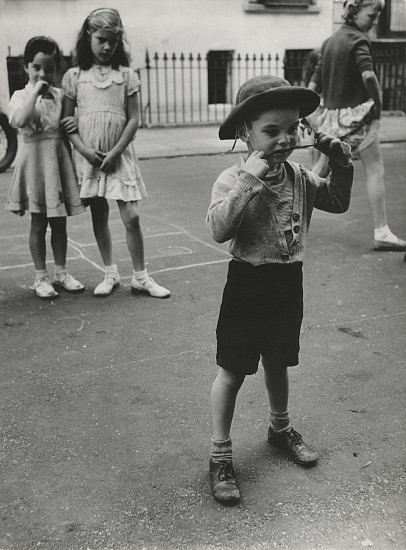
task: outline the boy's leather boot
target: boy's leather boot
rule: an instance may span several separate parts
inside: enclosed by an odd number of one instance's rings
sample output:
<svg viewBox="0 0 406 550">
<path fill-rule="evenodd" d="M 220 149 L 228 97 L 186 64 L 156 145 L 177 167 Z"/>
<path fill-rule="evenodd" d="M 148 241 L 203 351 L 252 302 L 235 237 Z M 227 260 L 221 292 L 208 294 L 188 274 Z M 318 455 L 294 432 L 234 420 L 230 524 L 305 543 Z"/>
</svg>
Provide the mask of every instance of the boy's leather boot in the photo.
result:
<svg viewBox="0 0 406 550">
<path fill-rule="evenodd" d="M 235 473 L 232 461 L 225 461 L 215 462 L 210 458 L 209 469 L 211 490 L 214 498 L 220 502 L 227 504 L 232 504 L 237 503 L 240 499 L 240 492 L 235 477 Z"/>
<path fill-rule="evenodd" d="M 271 445 L 287 451 L 290 456 L 299 464 L 304 465 L 312 465 L 318 460 L 318 456 L 316 452 L 303 442 L 302 436 L 291 427 L 281 432 L 275 432 L 270 425 L 268 432 L 268 440 Z"/>
</svg>

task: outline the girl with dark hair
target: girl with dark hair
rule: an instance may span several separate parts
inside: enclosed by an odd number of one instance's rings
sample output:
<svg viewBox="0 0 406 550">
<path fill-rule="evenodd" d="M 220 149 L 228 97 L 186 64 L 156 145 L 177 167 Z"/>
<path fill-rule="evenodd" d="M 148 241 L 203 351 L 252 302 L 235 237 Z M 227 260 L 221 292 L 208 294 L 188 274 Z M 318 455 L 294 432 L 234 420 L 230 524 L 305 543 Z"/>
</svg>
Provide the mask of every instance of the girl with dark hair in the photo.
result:
<svg viewBox="0 0 406 550">
<path fill-rule="evenodd" d="M 108 223 L 109 212 L 108 199 L 116 200 L 126 231 L 126 238 L 133 265 L 131 288 L 133 293 L 145 292 L 154 297 L 169 298 L 170 291 L 159 285 L 149 276 L 145 267 L 143 237 L 140 225 L 137 202 L 147 196 L 135 150 L 134 139 L 139 124 L 139 99 L 140 83 L 134 71 L 129 68 L 129 57 L 124 48 L 122 20 L 116 9 L 100 8 L 91 12 L 85 21 L 79 34 L 76 46 L 77 66 L 69 70 L 64 76 L 62 85 L 66 95 L 63 124 L 74 147 L 74 160 L 80 188 L 80 195 L 91 208 L 94 233 L 105 268 L 105 275 L 94 291 L 94 296 L 108 296 L 120 282 L 117 265 L 113 263 L 111 236 Z M 70 133 L 65 125 L 71 123 L 76 108 L 78 133 Z"/>
<path fill-rule="evenodd" d="M 36 36 L 27 43 L 24 54 L 24 68 L 29 81 L 25 88 L 14 93 L 9 104 L 9 114 L 10 124 L 20 130 L 23 138 L 23 145 L 19 153 L 6 204 L 6 209 L 22 217 L 27 209 L 31 214 L 31 224 L 29 238 L 29 245 L 35 268 L 35 281 L 31 287 L 39 298 L 52 299 L 59 297 L 53 286 L 72 292 L 83 292 L 84 286 L 66 271 L 67 243 L 66 216 L 82 213 L 85 209 L 80 198 L 76 177 L 68 149 L 61 135 L 59 128 L 62 111 L 62 90 L 54 87 L 53 82 L 60 64 L 61 56 L 59 48 L 55 41 L 46 36 Z M 49 223 L 51 230 L 51 242 L 55 263 L 55 274 L 52 286 L 46 267 L 46 231 Z"/>
</svg>

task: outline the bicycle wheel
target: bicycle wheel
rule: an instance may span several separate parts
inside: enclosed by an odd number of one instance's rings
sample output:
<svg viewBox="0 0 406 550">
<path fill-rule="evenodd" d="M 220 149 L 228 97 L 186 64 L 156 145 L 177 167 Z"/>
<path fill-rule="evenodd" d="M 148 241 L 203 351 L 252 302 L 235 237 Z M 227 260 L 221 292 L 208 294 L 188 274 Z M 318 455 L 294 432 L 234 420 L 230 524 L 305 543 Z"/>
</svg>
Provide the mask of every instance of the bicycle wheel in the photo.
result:
<svg viewBox="0 0 406 550">
<path fill-rule="evenodd" d="M 15 129 L 11 127 L 6 116 L 2 112 L 0 115 L 0 173 L 5 171 L 12 163 L 16 155 L 17 151 L 18 142 L 17 141 L 17 133 Z"/>
</svg>

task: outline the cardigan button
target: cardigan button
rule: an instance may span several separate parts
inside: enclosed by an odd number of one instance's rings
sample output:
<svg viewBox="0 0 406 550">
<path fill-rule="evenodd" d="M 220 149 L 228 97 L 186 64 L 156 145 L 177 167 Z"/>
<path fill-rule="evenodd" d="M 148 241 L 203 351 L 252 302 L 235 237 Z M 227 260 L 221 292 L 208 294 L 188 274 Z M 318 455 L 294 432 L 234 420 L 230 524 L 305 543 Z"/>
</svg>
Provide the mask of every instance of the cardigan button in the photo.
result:
<svg viewBox="0 0 406 550">
<path fill-rule="evenodd" d="M 297 225 L 296 224 L 293 228 L 294 233 L 299 233 L 300 229 L 301 228 Z"/>
<path fill-rule="evenodd" d="M 293 219 L 295 222 L 299 221 L 300 217 L 299 214 L 295 213 L 294 215 L 293 213 Z"/>
</svg>

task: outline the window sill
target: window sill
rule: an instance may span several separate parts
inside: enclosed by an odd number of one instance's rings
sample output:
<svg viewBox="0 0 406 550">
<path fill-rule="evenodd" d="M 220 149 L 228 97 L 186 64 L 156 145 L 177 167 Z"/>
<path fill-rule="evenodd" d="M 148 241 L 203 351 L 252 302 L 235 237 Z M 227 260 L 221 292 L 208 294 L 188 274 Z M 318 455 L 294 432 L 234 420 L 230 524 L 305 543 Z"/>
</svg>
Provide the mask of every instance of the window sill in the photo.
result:
<svg viewBox="0 0 406 550">
<path fill-rule="evenodd" d="M 320 13 L 320 8 L 314 5 L 306 6 L 301 7 L 292 5 L 293 6 L 276 6 L 278 5 L 273 6 L 260 4 L 255 3 L 249 0 L 244 0 L 243 10 L 248 13 L 278 14 L 293 14 L 312 15 Z"/>
</svg>

